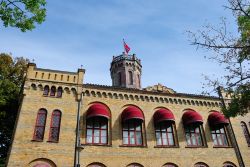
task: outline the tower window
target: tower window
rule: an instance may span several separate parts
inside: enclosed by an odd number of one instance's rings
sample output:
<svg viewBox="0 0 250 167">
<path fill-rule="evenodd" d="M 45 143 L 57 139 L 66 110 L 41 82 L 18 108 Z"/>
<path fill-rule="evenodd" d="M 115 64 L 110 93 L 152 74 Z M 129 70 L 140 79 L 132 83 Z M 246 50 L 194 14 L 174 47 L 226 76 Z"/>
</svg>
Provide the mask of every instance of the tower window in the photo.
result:
<svg viewBox="0 0 250 167">
<path fill-rule="evenodd" d="M 51 89 L 50 96 L 55 96 L 56 91 L 56 87 L 54 86 L 52 86 Z"/>
<path fill-rule="evenodd" d="M 49 92 L 49 86 L 47 84 L 44 88 L 43 96 L 44 94 L 44 96 L 48 96 Z"/>
<path fill-rule="evenodd" d="M 33 140 L 42 141 L 44 137 L 44 132 L 46 123 L 47 111 L 44 109 L 40 109 L 37 114 L 37 116 L 35 128 L 33 138 Z"/>
<path fill-rule="evenodd" d="M 127 72 L 129 73 L 129 84 L 132 85 L 133 85 L 133 75 L 132 71 Z"/>
<path fill-rule="evenodd" d="M 58 110 L 54 110 L 51 117 L 50 133 L 49 137 L 49 141 L 58 142 L 59 138 L 60 127 L 61 117 L 61 112 Z"/>
<path fill-rule="evenodd" d="M 122 75 L 120 71 L 118 74 L 118 85 L 121 86 L 122 84 Z"/>
<path fill-rule="evenodd" d="M 62 97 L 62 87 L 59 87 L 57 91 L 57 97 Z"/>
</svg>

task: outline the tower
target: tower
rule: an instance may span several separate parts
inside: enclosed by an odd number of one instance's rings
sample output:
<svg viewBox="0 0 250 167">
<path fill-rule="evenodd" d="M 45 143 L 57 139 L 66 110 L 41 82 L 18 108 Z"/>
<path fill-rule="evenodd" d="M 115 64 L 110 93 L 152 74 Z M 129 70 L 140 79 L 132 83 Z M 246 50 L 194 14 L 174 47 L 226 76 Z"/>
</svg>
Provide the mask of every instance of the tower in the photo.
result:
<svg viewBox="0 0 250 167">
<path fill-rule="evenodd" d="M 111 63 L 110 72 L 112 80 L 112 86 L 122 87 L 140 89 L 141 87 L 141 68 L 142 68 L 141 64 L 141 60 L 137 58 L 135 54 L 131 55 L 128 55 L 123 52 L 122 54 L 118 56 L 114 56 L 112 61 Z"/>
</svg>

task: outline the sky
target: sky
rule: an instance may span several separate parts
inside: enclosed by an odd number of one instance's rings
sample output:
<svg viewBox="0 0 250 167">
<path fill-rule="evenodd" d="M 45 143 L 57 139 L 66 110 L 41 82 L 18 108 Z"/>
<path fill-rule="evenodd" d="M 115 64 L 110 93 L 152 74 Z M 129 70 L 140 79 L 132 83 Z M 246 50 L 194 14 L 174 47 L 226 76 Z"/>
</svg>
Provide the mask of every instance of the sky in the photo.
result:
<svg viewBox="0 0 250 167">
<path fill-rule="evenodd" d="M 226 9 L 222 6 L 227 4 L 227 0 L 180 0 L 176 1 L 160 0 L 79 0 L 73 1 L 59 0 L 47 1 L 47 13 L 46 20 L 40 25 L 36 25 L 36 29 L 24 33 L 15 28 L 4 28 L 0 21 L 0 52 L 11 53 L 14 57 L 18 57 L 22 56 L 34 61 L 39 68 L 43 68 L 68 71 L 75 71 L 82 66 L 86 71 L 84 83 L 88 83 L 104 85 L 112 85 L 109 69 L 112 57 L 120 55 L 124 50 L 122 41 L 123 37 L 131 49 L 130 54 L 136 54 L 141 59 L 142 65 L 142 87 L 151 86 L 160 83 L 181 93 L 199 94 L 203 91 L 202 86 L 205 82 L 203 74 L 216 76 L 223 75 L 224 71 L 221 67 L 214 62 L 203 57 L 215 54 L 202 49 L 198 49 L 191 45 L 186 31 L 189 30 L 195 32 L 200 29 L 207 23 L 218 26 L 221 17 L 226 17 L 230 24 L 228 28 L 233 31 L 237 30 L 235 20 L 230 11 Z"/>
</svg>

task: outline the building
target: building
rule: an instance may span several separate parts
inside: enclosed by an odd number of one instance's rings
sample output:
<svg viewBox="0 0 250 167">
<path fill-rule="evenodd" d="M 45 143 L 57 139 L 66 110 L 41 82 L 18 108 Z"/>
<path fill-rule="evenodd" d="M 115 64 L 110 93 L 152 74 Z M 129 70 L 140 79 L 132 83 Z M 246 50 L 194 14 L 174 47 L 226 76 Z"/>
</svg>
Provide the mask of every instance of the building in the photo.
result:
<svg viewBox="0 0 250 167">
<path fill-rule="evenodd" d="M 113 57 L 110 69 L 113 86 L 106 86 L 91 84 L 84 84 L 85 69 L 80 69 L 76 72 L 71 72 L 37 68 L 35 63 L 29 63 L 23 91 L 22 104 L 21 104 L 7 166 L 12 167 L 26 166 L 35 167 L 70 167 L 78 164 L 82 167 L 206 167 L 236 167 L 240 166 L 250 167 L 250 136 L 248 131 L 250 124 L 250 114 L 228 120 L 220 113 L 221 100 L 217 97 L 178 93 L 160 84 L 141 89 L 141 61 L 134 55 L 123 55 Z M 227 104 L 227 94 L 223 93 Z"/>
</svg>

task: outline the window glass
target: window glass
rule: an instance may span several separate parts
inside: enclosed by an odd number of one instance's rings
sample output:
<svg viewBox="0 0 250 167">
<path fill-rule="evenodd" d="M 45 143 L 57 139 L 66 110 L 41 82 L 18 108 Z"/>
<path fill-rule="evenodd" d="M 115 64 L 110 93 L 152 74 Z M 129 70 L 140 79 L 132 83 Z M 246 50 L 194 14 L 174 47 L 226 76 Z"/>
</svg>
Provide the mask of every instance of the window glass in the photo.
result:
<svg viewBox="0 0 250 167">
<path fill-rule="evenodd" d="M 185 130 L 185 134 L 188 147 L 189 146 L 201 146 L 203 145 L 203 141 L 202 137 L 201 128 L 199 124 L 192 124 L 190 125 L 186 125 L 184 126 Z"/>
<path fill-rule="evenodd" d="M 212 139 L 215 146 L 228 146 L 228 142 L 227 137 L 225 131 L 226 128 L 225 125 L 219 125 L 211 127 L 211 129 Z"/>
<path fill-rule="evenodd" d="M 167 146 L 171 146 L 175 145 L 174 141 L 173 126 L 174 124 L 172 122 L 164 121 L 162 122 L 160 122 L 155 125 L 155 130 L 157 145 Z"/>
<path fill-rule="evenodd" d="M 47 111 L 44 109 L 40 109 L 37 114 L 36 124 L 35 126 L 33 140 L 43 140 L 44 136 L 44 131 L 46 123 Z"/>
<path fill-rule="evenodd" d="M 107 144 L 108 142 L 108 119 L 104 117 L 92 117 L 87 119 L 87 129 L 86 127 L 87 132 L 86 139 L 86 143 L 99 144 Z"/>
<path fill-rule="evenodd" d="M 132 120 L 129 120 L 123 123 L 123 144 L 130 145 L 141 145 L 143 144 L 142 135 L 142 121 L 140 120 L 134 119 L 130 119 Z"/>
</svg>

